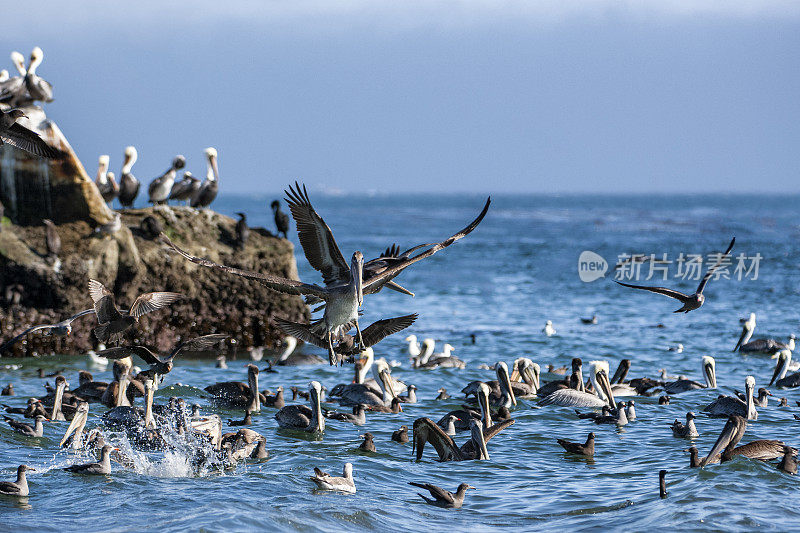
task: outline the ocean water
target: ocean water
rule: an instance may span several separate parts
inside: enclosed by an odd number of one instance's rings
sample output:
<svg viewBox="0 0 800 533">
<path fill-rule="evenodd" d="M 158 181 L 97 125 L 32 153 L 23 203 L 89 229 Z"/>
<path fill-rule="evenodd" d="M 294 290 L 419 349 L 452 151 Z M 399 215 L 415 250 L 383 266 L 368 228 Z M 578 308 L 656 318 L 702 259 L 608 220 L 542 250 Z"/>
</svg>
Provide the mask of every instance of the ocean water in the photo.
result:
<svg viewBox="0 0 800 533">
<path fill-rule="evenodd" d="M 414 299 L 388 290 L 366 298 L 362 322 L 418 311 L 418 323 L 376 346 L 376 356 L 397 362 L 392 375 L 418 387 L 419 401 L 398 414 L 369 414 L 362 428 L 330 420 L 321 439 L 278 430 L 271 407 L 254 416 L 254 429 L 266 436 L 271 458 L 263 463 L 240 463 L 234 471 L 194 473 L 181 454 L 152 453 L 139 458 L 134 471 L 115 465 L 111 477 L 86 478 L 63 472 L 62 467 L 84 459 L 56 447 L 68 423 L 47 423 L 43 439 L 26 439 L 0 425 L 0 477 L 12 480 L 16 466 L 25 462 L 38 470 L 28 476 L 32 495 L 22 500 L 0 497 L 0 531 L 101 530 L 130 531 L 237 530 L 361 531 L 417 529 L 471 531 L 515 530 L 689 528 L 695 530 L 796 530 L 800 513 L 798 479 L 779 472 L 774 465 L 741 458 L 700 470 L 688 468 L 688 440 L 673 438 L 669 425 L 693 409 L 700 436 L 693 442 L 704 455 L 716 440 L 725 420 L 708 418 L 701 409 L 719 395 L 743 389 L 745 376 L 754 375 L 758 387 L 767 385 L 776 361 L 764 356 L 746 357 L 731 351 L 739 335 L 739 318 L 757 312 L 756 337 L 785 338 L 800 331 L 796 307 L 800 281 L 800 219 L 795 208 L 798 196 L 496 196 L 485 220 L 472 235 L 403 273 L 397 281 L 416 293 Z M 520 400 L 512 413 L 517 422 L 488 443 L 491 460 L 440 463 L 429 445 L 421 462 L 412 461 L 411 445 L 391 442 L 391 432 L 421 416 L 437 419 L 461 404 L 460 389 L 471 380 L 495 380 L 494 372 L 477 366 L 528 357 L 543 366 L 542 381 L 561 378 L 545 373 L 546 365 L 567 366 L 573 357 L 608 360 L 613 371 L 622 357 L 633 361 L 629 377 L 658 377 L 660 368 L 701 381 L 700 357 L 715 356 L 719 388 L 674 395 L 670 405 L 658 406 L 657 396 L 636 398 L 637 420 L 622 428 L 579 420 L 570 408 L 537 407 L 535 400 Z M 312 202 L 331 227 L 346 258 L 358 248 L 370 259 L 394 241 L 403 247 L 448 237 L 478 215 L 484 196 L 393 195 L 352 198 L 311 193 Z M 646 279 L 650 266 L 644 265 L 640 281 L 692 292 L 698 281 L 676 278 L 680 255 L 722 252 L 732 236 L 748 267 L 760 253 L 757 280 L 753 271 L 737 279 L 734 259 L 729 276 L 709 282 L 705 306 L 688 314 L 673 314 L 680 304 L 664 297 L 615 285 L 613 267 L 621 253 L 668 254 L 668 280 Z M 158 404 L 177 394 L 227 418 L 241 418 L 241 412 L 215 408 L 201 390 L 216 381 L 245 380 L 244 360 L 231 361 L 227 370 L 216 369 L 211 361 L 179 360 L 155 397 Z M 15 406 L 44 391 L 35 369 L 62 370 L 75 388 L 78 370 L 89 368 L 85 355 L 71 354 L 39 359 L 0 360 L 0 383 L 14 382 L 18 396 L 1 400 Z M 771 402 L 749 426 L 743 441 L 773 437 L 800 447 L 799 424 L 793 417 L 800 391 L 772 389 Z M 452 344 L 467 369 L 411 370 L 404 337 L 410 333 Z M 260 388 L 306 386 L 314 378 L 329 388 L 352 379 L 352 369 L 323 366 L 281 367 L 277 374 L 261 373 Z M 452 490 L 463 481 L 474 486 L 461 510 L 444 510 L 424 505 L 409 481 L 428 481 Z M 274 228 L 268 204 L 276 195 L 219 198 L 215 207 L 224 213 L 246 210 L 251 224 Z M 315 466 L 335 473 L 352 461 L 358 492 L 353 495 L 317 492 L 309 478 Z M 584 283 L 578 275 L 578 258 L 583 251 L 596 252 L 610 264 L 605 277 Z M 582 441 L 590 430 L 598 436 L 593 460 L 569 456 L 555 443 L 556 437 Z M 376 454 L 361 454 L 356 450 L 365 431 L 375 434 Z M 297 248 L 298 268 L 304 280 L 320 282 Z M 667 469 L 668 498 L 658 498 L 658 470 Z M 89 428 L 97 424 L 103 407 L 91 404 Z M 558 334 L 548 338 L 541 332 L 546 320 L 552 320 Z M 450 401 L 433 401 L 442 385 L 453 395 Z M 111 370 L 92 369 L 96 379 L 109 381 Z M 598 315 L 597 325 L 583 325 L 580 316 Z M 685 348 L 682 354 L 666 350 L 680 342 Z M 777 407 L 777 398 L 788 397 L 790 407 Z"/>
</svg>

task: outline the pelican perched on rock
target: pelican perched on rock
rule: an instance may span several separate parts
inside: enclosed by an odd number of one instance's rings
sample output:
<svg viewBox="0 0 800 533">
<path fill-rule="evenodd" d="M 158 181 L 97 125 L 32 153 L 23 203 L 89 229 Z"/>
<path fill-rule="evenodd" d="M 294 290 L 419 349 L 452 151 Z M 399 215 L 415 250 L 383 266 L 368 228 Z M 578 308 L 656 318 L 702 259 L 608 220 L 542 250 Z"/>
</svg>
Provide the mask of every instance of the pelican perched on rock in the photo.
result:
<svg viewBox="0 0 800 533">
<path fill-rule="evenodd" d="M 27 74 L 27 70 L 25 64 L 25 56 L 14 50 L 11 54 L 11 60 L 17 70 L 19 75 L 3 81 L 0 85 L 0 102 L 12 108 L 30 103 L 30 97 L 27 92 L 25 84 L 25 78 Z"/>
<path fill-rule="evenodd" d="M 353 477 L 353 465 L 349 462 L 344 465 L 342 477 L 336 477 L 326 473 L 315 467 L 314 474 L 310 479 L 317 485 L 318 489 L 337 491 L 348 493 L 356 493 L 356 488 Z"/>
<path fill-rule="evenodd" d="M 785 388 L 794 388 L 800 386 L 800 372 L 796 372 L 790 375 L 786 375 L 792 361 L 791 351 L 787 349 L 779 351 L 778 360 L 774 372 L 769 384 L 771 387 L 774 383 L 776 387 Z"/>
<path fill-rule="evenodd" d="M 166 203 L 174 183 L 177 171 L 185 167 L 186 161 L 183 155 L 178 155 L 173 160 L 170 168 L 163 174 L 155 179 L 149 184 L 148 189 L 149 201 L 154 204 L 161 204 Z"/>
<path fill-rule="evenodd" d="M 48 103 L 53 101 L 53 89 L 50 83 L 46 81 L 36 74 L 36 70 L 43 61 L 43 50 L 37 46 L 32 51 L 30 58 L 30 63 L 25 78 L 25 85 L 29 95 L 34 100 L 39 100 Z"/>
<path fill-rule="evenodd" d="M 133 166 L 137 160 L 138 154 L 134 146 L 127 146 L 124 152 L 124 160 L 120 175 L 119 193 L 118 198 L 122 207 L 127 208 L 132 207 L 135 200 L 138 195 L 140 188 L 140 182 L 131 172 Z"/>
<path fill-rule="evenodd" d="M 755 406 L 753 397 L 755 386 L 755 380 L 753 376 L 747 376 L 745 380 L 745 392 L 746 400 L 744 401 L 734 396 L 721 396 L 716 400 L 704 408 L 704 411 L 709 413 L 712 417 L 738 416 L 743 417 L 749 420 L 756 420 L 758 415 Z"/>
<path fill-rule="evenodd" d="M 216 148 L 210 147 L 205 149 L 204 153 L 207 159 L 207 169 L 206 178 L 191 201 L 191 206 L 197 208 L 204 208 L 209 206 L 215 199 L 218 193 L 219 179 L 219 173 L 217 159 L 218 156 Z"/>
<path fill-rule="evenodd" d="M 739 350 L 742 345 L 748 343 L 753 334 L 754 330 L 756 326 L 756 313 L 750 313 L 749 317 L 745 319 L 740 319 L 739 321 L 742 326 L 742 331 L 735 347 L 733 350 L 734 352 Z"/>
<path fill-rule="evenodd" d="M 717 388 L 715 368 L 715 361 L 713 357 L 709 356 L 702 356 L 702 370 L 705 381 L 705 385 L 692 380 L 682 379 L 664 384 L 664 391 L 668 394 L 677 394 L 693 390 L 708 388 Z"/>
<path fill-rule="evenodd" d="M 201 180 L 197 178 L 190 172 L 185 171 L 182 180 L 174 182 L 169 194 L 168 200 L 185 201 L 189 202 L 196 196 L 201 186 Z"/>
<path fill-rule="evenodd" d="M 255 413 L 260 411 L 261 403 L 261 399 L 258 387 L 258 379 L 259 371 L 258 367 L 252 364 L 247 364 L 248 378 L 248 385 L 235 381 L 217 383 L 206 387 L 204 390 L 212 394 L 214 398 L 217 402 L 230 407 L 243 408 Z"/>
<path fill-rule="evenodd" d="M 305 431 L 314 433 L 319 432 L 324 432 L 325 428 L 325 422 L 320 403 L 320 398 L 322 390 L 320 383 L 316 381 L 311 381 L 309 388 L 309 394 L 311 407 L 303 405 L 289 405 L 281 409 L 275 414 L 275 418 L 281 428 Z"/>
<path fill-rule="evenodd" d="M 456 461 L 480 459 L 486 460 L 490 459 L 487 447 L 487 442 L 501 431 L 514 424 L 514 420 L 510 419 L 494 425 L 484 430 L 479 422 L 471 421 L 471 438 L 459 448 L 450 436 L 429 418 L 419 418 L 414 421 L 413 428 L 413 437 L 412 453 L 418 462 L 421 458 L 425 444 L 429 442 L 437 451 L 440 461 Z"/>
<path fill-rule="evenodd" d="M 587 407 L 600 408 L 604 406 L 608 406 L 615 407 L 616 405 L 608 376 L 609 372 L 608 361 L 592 361 L 590 364 L 590 379 L 596 394 L 588 392 L 576 390 L 571 388 L 561 389 L 555 391 L 539 401 L 539 406 L 552 405 L 556 405 L 564 407 Z"/>
</svg>

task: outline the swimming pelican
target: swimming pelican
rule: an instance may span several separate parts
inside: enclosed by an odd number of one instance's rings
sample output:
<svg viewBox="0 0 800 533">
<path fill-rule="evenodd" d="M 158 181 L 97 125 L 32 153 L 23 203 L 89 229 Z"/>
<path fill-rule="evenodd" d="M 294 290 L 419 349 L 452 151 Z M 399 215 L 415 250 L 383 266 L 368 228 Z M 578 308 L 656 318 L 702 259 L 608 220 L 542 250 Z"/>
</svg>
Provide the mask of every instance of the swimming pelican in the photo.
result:
<svg viewBox="0 0 800 533">
<path fill-rule="evenodd" d="M 89 404 L 86 402 L 80 402 L 71 422 L 59 444 L 59 447 L 64 447 L 65 445 L 74 450 L 82 449 L 83 444 L 82 438 L 85 427 L 88 420 Z"/>
<path fill-rule="evenodd" d="M 33 100 L 39 100 L 48 103 L 53 101 L 53 89 L 50 83 L 49 83 L 36 74 L 36 70 L 42 62 L 43 58 L 43 51 L 37 46 L 31 51 L 30 62 L 25 78 L 25 84 L 29 94 Z"/>
<path fill-rule="evenodd" d="M 310 384 L 309 392 L 311 407 L 303 405 L 292 405 L 286 406 L 274 414 L 280 428 L 299 430 L 310 432 L 324 432 L 325 428 L 325 421 L 320 404 L 321 387 L 320 383 L 313 380 Z"/>
<path fill-rule="evenodd" d="M 773 355 L 778 353 L 783 350 L 788 350 L 793 351 L 795 348 L 795 342 L 796 338 L 794 334 L 790 334 L 788 342 L 784 343 L 778 341 L 774 339 L 757 339 L 741 345 L 738 350 L 741 353 Z"/>
<path fill-rule="evenodd" d="M 243 408 L 255 413 L 260 412 L 261 400 L 258 388 L 258 376 L 259 372 L 258 367 L 252 364 L 247 364 L 248 378 L 248 384 L 233 381 L 217 383 L 206 387 L 204 390 L 212 394 L 217 402 L 232 407 Z"/>
<path fill-rule="evenodd" d="M 338 393 L 341 405 L 347 405 L 364 404 L 370 406 L 387 406 L 397 395 L 394 389 L 394 381 L 391 375 L 389 365 L 383 360 L 379 360 L 374 364 L 373 373 L 378 387 L 378 391 L 372 384 L 364 383 L 355 383 L 349 384 L 342 388 Z"/>
<path fill-rule="evenodd" d="M 542 331 L 548 337 L 556 334 L 556 332 L 555 328 L 554 328 L 551 320 L 547 320 L 544 327 Z"/>
<path fill-rule="evenodd" d="M 489 397 L 489 404 L 496 407 L 503 406 L 509 408 L 516 405 L 516 399 L 510 378 L 507 365 L 504 361 L 500 361 L 495 365 L 497 380 L 485 383 L 491 390 Z M 476 381 L 468 384 L 462 391 L 468 396 L 476 394 L 478 386 L 484 382 Z"/>
<path fill-rule="evenodd" d="M 590 379 L 594 390 L 597 394 L 577 390 L 569 388 L 556 390 L 538 402 L 540 406 L 551 405 L 556 405 L 564 407 L 587 407 L 600 408 L 606 405 L 612 406 L 616 406 L 608 375 L 609 373 L 607 361 L 592 361 L 590 364 Z"/>
<path fill-rule="evenodd" d="M 783 458 L 785 444 L 781 441 L 776 440 L 760 439 L 741 446 L 736 446 L 742 439 L 747 427 L 747 421 L 741 416 L 731 415 L 728 419 L 719 437 L 705 459 L 701 462 L 700 466 L 704 466 L 717 457 L 722 450 L 720 461 L 725 462 L 736 456 L 742 456 L 763 461 Z M 791 454 L 797 456 L 797 449 L 791 448 Z"/>
<path fill-rule="evenodd" d="M 512 390 L 516 398 L 528 398 L 537 396 L 540 380 L 541 369 L 539 365 L 528 358 L 519 358 L 515 360 L 510 379 Z"/>
<path fill-rule="evenodd" d="M 742 330 L 741 334 L 733 351 L 737 351 L 742 345 L 748 343 L 753 334 L 754 330 L 756 326 L 756 314 L 751 312 L 747 319 L 740 319 L 740 323 L 742 324 Z"/>
<path fill-rule="evenodd" d="M 119 193 L 118 197 L 120 204 L 123 208 L 128 208 L 132 207 L 135 200 L 138 195 L 140 188 L 140 182 L 131 172 L 133 166 L 137 160 L 138 154 L 134 146 L 127 146 L 124 152 L 124 162 L 121 170 L 120 177 Z"/>
<path fill-rule="evenodd" d="M 356 493 L 356 488 L 353 477 L 353 465 L 349 462 L 344 465 L 342 477 L 338 477 L 332 476 L 322 471 L 318 468 L 314 467 L 314 476 L 309 478 L 315 483 L 319 489 L 337 491 L 348 493 Z"/>
<path fill-rule="evenodd" d="M 411 360 L 421 355 L 421 348 L 420 344 L 417 339 L 416 335 L 412 334 L 405 338 L 405 342 L 409 343 L 408 350 L 409 356 Z"/>
<path fill-rule="evenodd" d="M 629 284 L 620 282 L 615 280 L 615 282 L 623 286 L 653 292 L 679 300 L 684 305 L 673 312 L 677 313 L 682 312 L 687 313 L 692 310 L 697 309 L 703 305 L 705 298 L 703 291 L 707 283 L 724 259 L 728 257 L 735 243 L 735 236 L 730 243 L 726 251 L 720 255 L 716 263 L 708 270 L 698 286 L 694 294 L 688 295 L 675 290 L 662 287 L 653 287 Z"/>
<path fill-rule="evenodd" d="M 438 427 L 445 429 L 449 426 L 451 416 L 453 419 L 454 426 L 457 431 L 464 431 L 469 429 L 472 421 L 477 420 L 481 422 L 483 427 L 487 429 L 492 425 L 492 421 L 489 406 L 490 387 L 485 383 L 479 382 L 475 392 L 480 410 L 479 412 L 468 406 L 464 406 L 460 409 L 449 412 L 437 422 Z"/>
<path fill-rule="evenodd" d="M 219 179 L 219 175 L 217 159 L 218 156 L 216 148 L 210 147 L 205 149 L 204 153 L 207 159 L 207 171 L 206 178 L 191 201 L 191 207 L 200 208 L 208 207 L 215 199 L 218 193 Z"/>
<path fill-rule="evenodd" d="M 792 361 L 791 350 L 785 349 L 779 353 L 777 362 L 774 373 L 769 384 L 771 387 L 774 383 L 776 387 L 787 388 L 794 388 L 800 386 L 800 372 L 794 373 L 788 376 L 786 375 Z"/>
<path fill-rule="evenodd" d="M 471 424 L 471 438 L 459 448 L 450 436 L 446 435 L 444 431 L 429 418 L 419 418 L 414 421 L 413 428 L 412 455 L 415 455 L 417 462 L 421 459 L 425 444 L 429 442 L 438 453 L 440 461 L 489 460 L 487 445 L 488 441 L 504 429 L 514 424 L 513 418 L 494 425 L 487 429 L 482 429 L 481 425 L 473 420 Z"/>
<path fill-rule="evenodd" d="M 672 382 L 666 383 L 663 390 L 668 394 L 677 394 L 693 390 L 708 388 L 716 388 L 717 384 L 715 370 L 715 361 L 713 357 L 709 356 L 702 356 L 702 370 L 705 380 L 705 385 L 692 380 L 682 379 Z"/>
<path fill-rule="evenodd" d="M 732 416 L 733 415 L 744 417 L 749 420 L 756 420 L 758 416 L 753 399 L 753 395 L 755 387 L 755 380 L 753 376 L 747 376 L 745 382 L 745 391 L 746 401 L 743 401 L 737 397 L 731 396 L 721 396 L 703 409 L 714 417 Z"/>
</svg>

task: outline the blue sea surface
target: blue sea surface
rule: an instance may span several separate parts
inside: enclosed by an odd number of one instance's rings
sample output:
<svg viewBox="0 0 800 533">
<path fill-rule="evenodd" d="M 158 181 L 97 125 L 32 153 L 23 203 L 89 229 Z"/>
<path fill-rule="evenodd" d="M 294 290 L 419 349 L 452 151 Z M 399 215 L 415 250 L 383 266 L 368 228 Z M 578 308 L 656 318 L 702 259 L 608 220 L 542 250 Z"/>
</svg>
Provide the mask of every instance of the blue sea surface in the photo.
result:
<svg viewBox="0 0 800 533">
<path fill-rule="evenodd" d="M 800 481 L 768 463 L 741 458 L 700 469 L 689 468 L 688 447 L 693 444 L 705 455 L 726 422 L 701 412 L 717 396 L 743 389 L 745 376 L 754 375 L 758 387 L 767 386 L 776 361 L 766 356 L 744 356 L 732 351 L 740 331 L 739 319 L 757 313 L 756 336 L 785 340 L 800 329 L 796 307 L 800 290 L 799 196 L 495 196 L 486 219 L 469 237 L 409 269 L 396 280 L 417 295 L 413 298 L 387 290 L 365 298 L 363 323 L 416 311 L 421 316 L 410 329 L 381 342 L 375 355 L 397 363 L 392 376 L 418 387 L 419 403 L 406 405 L 400 415 L 368 413 L 363 428 L 330 420 L 321 439 L 278 430 L 271 407 L 254 416 L 252 428 L 266 436 L 271 458 L 264 463 L 241 463 L 232 471 L 195 474 L 185 457 L 169 452 L 142 455 L 135 470 L 114 465 L 111 477 L 78 477 L 61 469 L 81 459 L 57 448 L 67 423 L 47 423 L 43 439 L 27 439 L 0 425 L 0 479 L 12 479 L 17 465 L 25 462 L 38 470 L 29 475 L 31 496 L 22 500 L 0 497 L 0 531 L 200 530 L 397 531 L 401 530 L 468 531 L 598 529 L 795 530 L 800 519 Z M 494 372 L 478 366 L 527 357 L 543 366 L 542 381 L 562 378 L 546 372 L 547 365 L 568 366 L 572 358 L 609 361 L 612 372 L 623 357 L 632 360 L 631 377 L 660 377 L 660 370 L 702 381 L 700 359 L 706 355 L 714 356 L 719 388 L 674 395 L 669 405 L 658 405 L 657 396 L 636 398 L 637 419 L 623 428 L 578 419 L 571 408 L 538 407 L 535 400 L 521 399 L 512 413 L 517 422 L 488 443 L 491 460 L 441 463 L 429 445 L 420 463 L 412 460 L 411 445 L 391 442 L 391 432 L 424 416 L 436 420 L 462 403 L 461 388 L 470 381 L 495 379 Z M 478 214 L 486 198 L 478 195 L 327 195 L 311 191 L 311 201 L 331 228 L 346 259 L 357 249 L 370 259 L 395 242 L 402 248 L 443 239 L 463 227 Z M 650 265 L 643 264 L 639 282 L 693 292 L 698 281 L 678 277 L 678 257 L 722 252 L 734 235 L 737 241 L 725 275 L 708 283 L 704 307 L 688 314 L 674 314 L 678 301 L 613 284 L 615 265 L 622 254 L 668 254 L 668 279 L 648 279 Z M 179 359 L 155 397 L 158 404 L 177 394 L 227 418 L 241 419 L 242 412 L 214 407 L 201 388 L 219 381 L 246 379 L 245 360 L 230 361 L 228 370 L 215 369 L 213 361 Z M 14 382 L 18 395 L 1 401 L 16 405 L 45 392 L 35 369 L 63 370 L 74 389 L 78 371 L 89 368 L 97 380 L 110 381 L 111 370 L 91 369 L 84 354 L 69 354 L 37 359 L 0 359 L 0 383 Z M 770 388 L 774 396 L 748 428 L 743 442 L 766 437 L 800 447 L 800 424 L 793 417 L 800 391 Z M 352 369 L 321 366 L 280 367 L 278 373 L 260 373 L 260 388 L 306 386 L 316 379 L 329 389 L 352 380 Z M 405 335 L 437 339 L 437 352 L 448 342 L 468 365 L 466 369 L 413 370 L 410 366 Z M 250 225 L 275 229 L 268 202 L 281 196 L 276 186 L 274 195 L 221 196 L 213 206 L 224 214 L 247 211 Z M 475 486 L 460 511 L 426 506 L 408 481 L 431 482 L 453 491 L 463 481 Z M 353 462 L 357 494 L 316 492 L 309 478 L 314 467 L 338 473 L 345 462 Z M 580 281 L 577 260 L 583 251 L 595 252 L 609 264 L 605 276 L 591 282 Z M 591 460 L 567 455 L 555 439 L 584 440 L 589 431 L 596 432 L 596 454 Z M 669 424 L 694 410 L 700 437 L 691 442 L 673 437 Z M 322 279 L 305 261 L 292 224 L 291 235 L 302 280 L 319 283 Z M 363 454 L 356 450 L 365 431 L 373 432 L 378 453 Z M 658 470 L 667 469 L 668 498 L 658 498 Z M 104 408 L 92 403 L 89 427 L 97 425 Z M 546 320 L 553 321 L 557 334 L 548 338 L 541 332 Z M 738 255 L 752 269 L 737 280 Z M 434 401 L 440 386 L 452 393 L 451 400 Z M 579 318 L 597 315 L 597 325 L 584 325 Z M 778 397 L 789 399 L 789 407 L 778 407 Z M 666 349 L 681 343 L 681 354 Z"/>
</svg>

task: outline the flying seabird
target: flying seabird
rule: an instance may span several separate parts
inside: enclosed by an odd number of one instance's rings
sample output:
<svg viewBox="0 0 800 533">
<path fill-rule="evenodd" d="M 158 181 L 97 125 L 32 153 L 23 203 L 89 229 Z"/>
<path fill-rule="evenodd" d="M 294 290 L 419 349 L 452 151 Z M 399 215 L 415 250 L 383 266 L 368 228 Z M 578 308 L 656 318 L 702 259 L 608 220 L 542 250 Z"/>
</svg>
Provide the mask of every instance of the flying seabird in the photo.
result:
<svg viewBox="0 0 800 533">
<path fill-rule="evenodd" d="M 74 473 L 88 475 L 107 475 L 111 474 L 110 455 L 112 450 L 119 450 L 106 443 L 101 449 L 99 462 L 95 462 L 84 464 L 77 464 L 64 468 L 64 470 Z"/>
<path fill-rule="evenodd" d="M 191 207 L 200 208 L 208 207 L 214 200 L 218 194 L 219 176 L 217 160 L 217 153 L 216 148 L 210 147 L 204 150 L 207 160 L 207 172 L 205 181 L 200 186 L 197 192 L 191 200 Z"/>
<path fill-rule="evenodd" d="M 178 155 L 173 159 L 171 167 L 163 174 L 151 181 L 148 187 L 149 202 L 155 204 L 161 204 L 166 203 L 175 180 L 177 170 L 184 168 L 186 162 L 184 156 Z"/>
<path fill-rule="evenodd" d="M 31 51 L 30 62 L 25 78 L 25 85 L 29 95 L 34 101 L 39 100 L 48 103 L 53 101 L 53 89 L 50 83 L 49 83 L 36 74 L 36 70 L 43 60 L 43 50 L 37 46 Z"/>
<path fill-rule="evenodd" d="M 143 372 L 139 375 L 152 378 L 155 373 L 162 376 L 172 371 L 174 358 L 183 351 L 204 351 L 212 349 L 229 336 L 224 334 L 211 334 L 190 339 L 180 343 L 165 357 L 160 357 L 146 347 L 137 345 L 111 348 L 99 351 L 98 355 L 111 360 L 116 360 L 135 355 L 139 357 L 152 366 Z"/>
<path fill-rule="evenodd" d="M 139 295 L 128 310 L 121 310 L 116 307 L 114 295 L 97 280 L 89 279 L 89 293 L 93 302 L 99 325 L 93 330 L 95 335 L 100 342 L 105 342 L 114 335 L 120 335 L 128 329 L 134 326 L 142 315 L 161 308 L 179 299 L 182 295 L 170 292 L 152 292 Z"/>
<path fill-rule="evenodd" d="M 0 111 L 0 147 L 4 143 L 34 155 L 48 159 L 57 159 L 61 158 L 65 155 L 62 151 L 52 147 L 35 132 L 17 122 L 21 118 L 29 119 L 23 110 L 14 108 L 6 112 Z"/>
<path fill-rule="evenodd" d="M 408 315 L 379 320 L 369 326 L 362 331 L 363 344 L 360 348 L 356 346 L 356 339 L 348 334 L 339 335 L 339 342 L 334 348 L 334 352 L 341 356 L 346 356 L 358 354 L 365 349 L 375 345 L 385 338 L 406 328 L 413 324 L 418 317 L 417 313 Z M 329 348 L 326 339 L 315 333 L 313 325 L 290 322 L 277 317 L 276 324 L 287 334 L 308 343 L 324 349 Z"/>
<path fill-rule="evenodd" d="M 89 314 L 94 313 L 94 309 L 88 309 L 80 312 L 62 321 L 55 324 L 46 324 L 34 326 L 27 329 L 18 335 L 0 345 L 0 354 L 8 350 L 14 344 L 29 334 L 35 331 L 44 330 L 44 333 L 62 337 L 71 334 L 72 330 L 71 323 L 78 318 Z"/>
<path fill-rule="evenodd" d="M 333 345 L 334 339 L 347 331 L 343 327 L 354 324 L 358 333 L 358 341 L 363 341 L 358 322 L 358 311 L 363 302 L 363 294 L 372 294 L 411 265 L 432 255 L 467 235 L 479 224 L 488 210 L 491 200 L 487 201 L 480 215 L 468 226 L 448 239 L 432 246 L 423 252 L 403 260 L 366 280 L 363 275 L 364 258 L 360 251 L 355 252 L 348 267 L 328 227 L 307 201 L 307 196 L 302 196 L 304 204 L 292 204 L 293 214 L 296 208 L 299 214 L 295 214 L 301 241 L 306 256 L 313 267 L 322 272 L 326 287 L 261 273 L 246 271 L 222 265 L 191 255 L 177 247 L 163 234 L 162 239 L 176 251 L 192 262 L 255 280 L 279 292 L 311 296 L 326 302 L 323 318 L 314 323 L 316 334 L 326 337 L 330 364 L 337 363 Z"/>
<path fill-rule="evenodd" d="M 48 419 L 43 415 L 40 414 L 35 416 L 34 420 L 35 422 L 33 426 L 17 420 L 5 415 L 3 417 L 13 430 L 26 436 L 38 438 L 43 436 L 43 421 Z"/>
<path fill-rule="evenodd" d="M 309 388 L 309 392 L 311 407 L 303 405 L 292 405 L 286 406 L 274 414 L 278 424 L 281 428 L 298 430 L 315 433 L 317 432 L 322 433 L 325 429 L 325 423 L 320 404 L 321 387 L 320 383 L 316 381 L 311 381 Z"/>
<path fill-rule="evenodd" d="M 279 236 L 283 232 L 283 238 L 287 238 L 287 233 L 289 229 L 289 215 L 283 212 L 280 208 L 280 200 L 274 200 L 271 204 L 271 209 L 273 210 L 277 233 L 275 234 Z"/>
<path fill-rule="evenodd" d="M 674 437 L 682 437 L 695 438 L 699 436 L 694 420 L 696 419 L 694 412 L 688 412 L 686 415 L 686 425 L 676 419 L 671 426 Z"/>
<path fill-rule="evenodd" d="M 356 493 L 356 488 L 353 477 L 353 465 L 349 462 L 344 465 L 342 477 L 338 477 L 332 476 L 322 471 L 318 468 L 314 467 L 314 476 L 309 478 L 315 483 L 319 489 L 337 491 L 348 493 Z"/>
<path fill-rule="evenodd" d="M 16 481 L 12 482 L 8 481 L 0 481 L 0 494 L 8 496 L 12 496 L 25 497 L 29 495 L 29 489 L 26 477 L 26 471 L 34 471 L 36 470 L 26 465 L 20 465 L 17 469 L 17 476 Z"/>
<path fill-rule="evenodd" d="M 693 390 L 708 388 L 713 389 L 717 387 L 716 375 L 715 370 L 716 366 L 715 359 L 710 356 L 703 356 L 701 367 L 705 381 L 705 385 L 692 380 L 684 379 L 680 379 L 665 384 L 664 391 L 669 394 L 677 394 Z"/>
<path fill-rule="evenodd" d="M 138 154 L 134 146 L 127 146 L 124 152 L 124 161 L 120 175 L 119 192 L 118 197 L 120 204 L 123 208 L 131 208 L 139 192 L 140 186 L 140 182 L 131 172 L 133 166 L 137 160 Z"/>
<path fill-rule="evenodd" d="M 408 428 L 406 425 L 402 425 L 399 429 L 393 432 L 391 437 L 392 441 L 402 443 L 407 443 L 409 439 L 408 434 Z"/>
<path fill-rule="evenodd" d="M 692 310 L 697 309 L 703 305 L 705 297 L 702 293 L 707 283 L 715 271 L 728 256 L 735 243 L 735 236 L 730 243 L 726 251 L 721 255 L 717 261 L 707 272 L 698 286 L 694 294 L 688 295 L 672 289 L 661 287 L 653 287 L 629 284 L 621 282 L 615 280 L 615 282 L 623 286 L 658 293 L 678 300 L 684 305 L 673 312 L 677 313 L 682 312 L 687 313 Z"/>
<path fill-rule="evenodd" d="M 438 507 L 447 508 L 461 508 L 468 489 L 474 489 L 476 488 L 466 483 L 461 483 L 458 487 L 455 494 L 432 484 L 416 482 L 409 482 L 410 485 L 418 487 L 427 490 L 433 498 L 429 498 L 419 493 L 417 494 L 427 503 Z"/>
<path fill-rule="evenodd" d="M 755 380 L 753 376 L 747 376 L 745 382 L 745 401 L 733 396 L 721 396 L 716 400 L 704 408 L 704 412 L 708 412 L 711 417 L 740 416 L 750 420 L 756 420 L 758 416 L 755 406 L 753 396 L 755 385 Z"/>
<path fill-rule="evenodd" d="M 558 444 L 562 446 L 567 452 L 580 455 L 589 456 L 593 456 L 595 451 L 595 433 L 590 432 L 584 444 L 578 443 L 563 439 L 557 439 Z"/>
</svg>

